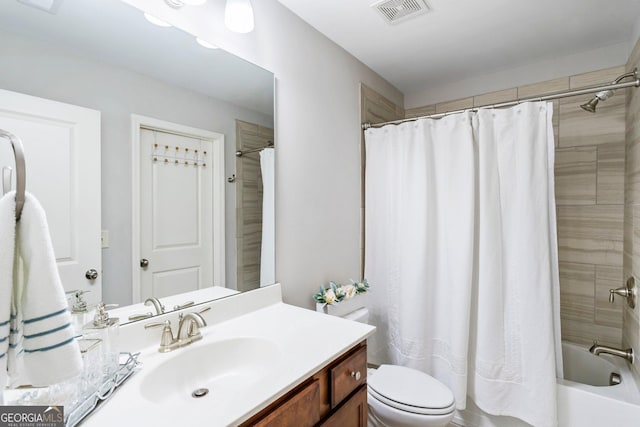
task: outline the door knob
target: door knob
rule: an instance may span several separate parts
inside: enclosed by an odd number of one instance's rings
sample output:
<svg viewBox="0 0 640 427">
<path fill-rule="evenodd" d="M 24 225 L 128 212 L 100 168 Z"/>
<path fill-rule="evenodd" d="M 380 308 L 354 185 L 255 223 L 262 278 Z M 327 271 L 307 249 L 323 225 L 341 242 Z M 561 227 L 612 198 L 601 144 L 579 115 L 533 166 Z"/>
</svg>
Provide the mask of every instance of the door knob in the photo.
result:
<svg viewBox="0 0 640 427">
<path fill-rule="evenodd" d="M 140 267 L 145 268 L 149 266 L 149 262 L 148 259 L 144 259 L 144 258 L 140 260 Z"/>
<path fill-rule="evenodd" d="M 90 269 L 86 271 L 85 276 L 88 280 L 93 280 L 97 279 L 98 275 L 98 271 L 94 269 Z"/>
</svg>

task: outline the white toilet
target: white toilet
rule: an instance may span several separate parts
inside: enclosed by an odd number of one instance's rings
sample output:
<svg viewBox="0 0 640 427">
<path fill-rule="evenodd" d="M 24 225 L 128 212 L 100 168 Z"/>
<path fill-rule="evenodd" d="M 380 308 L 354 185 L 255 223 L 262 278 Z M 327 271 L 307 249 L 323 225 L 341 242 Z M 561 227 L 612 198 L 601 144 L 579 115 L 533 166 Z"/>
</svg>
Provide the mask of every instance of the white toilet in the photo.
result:
<svg viewBox="0 0 640 427">
<path fill-rule="evenodd" d="M 369 412 L 368 425 L 372 427 L 445 427 L 452 420 L 455 408 L 455 402 L 453 394 L 446 386 L 434 378 L 420 371 L 405 367 L 393 365 L 382 365 L 377 369 L 368 369 L 368 400 Z M 369 314 L 367 309 L 361 308 L 342 317 L 367 324 Z"/>
</svg>

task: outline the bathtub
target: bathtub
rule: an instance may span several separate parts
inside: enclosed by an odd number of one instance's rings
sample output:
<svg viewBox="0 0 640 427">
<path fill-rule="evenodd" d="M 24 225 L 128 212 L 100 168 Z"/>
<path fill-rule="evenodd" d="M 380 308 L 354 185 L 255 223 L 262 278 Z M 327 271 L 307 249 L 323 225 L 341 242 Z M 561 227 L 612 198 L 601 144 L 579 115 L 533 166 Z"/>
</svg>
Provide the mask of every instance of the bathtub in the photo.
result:
<svg viewBox="0 0 640 427">
<path fill-rule="evenodd" d="M 631 373 L 628 363 L 621 358 L 603 354 L 596 356 L 589 353 L 587 348 L 563 342 L 563 360 L 565 379 L 557 379 L 558 427 L 599 427 L 640 425 L 640 391 Z M 528 427 L 529 425 L 518 419 L 507 417 L 497 417 L 484 413 L 469 399 L 466 410 L 456 412 L 453 422 L 466 427 Z M 621 383 L 616 385 L 609 385 L 612 372 L 620 376 Z M 636 357 L 636 363 L 640 363 L 640 357 Z"/>
</svg>

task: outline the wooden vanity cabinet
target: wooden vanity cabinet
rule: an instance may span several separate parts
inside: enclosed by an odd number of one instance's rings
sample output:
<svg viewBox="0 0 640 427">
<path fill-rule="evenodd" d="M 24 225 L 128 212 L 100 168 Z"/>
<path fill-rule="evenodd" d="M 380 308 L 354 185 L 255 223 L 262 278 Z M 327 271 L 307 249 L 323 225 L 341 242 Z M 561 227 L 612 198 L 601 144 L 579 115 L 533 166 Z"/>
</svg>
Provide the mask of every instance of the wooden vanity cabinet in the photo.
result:
<svg viewBox="0 0 640 427">
<path fill-rule="evenodd" d="M 241 425 L 241 427 L 249 426 L 264 427 L 311 427 L 315 426 L 330 427 L 367 427 L 367 396 L 366 379 L 367 375 L 366 342 L 363 341 L 349 350 L 290 392 Z"/>
</svg>

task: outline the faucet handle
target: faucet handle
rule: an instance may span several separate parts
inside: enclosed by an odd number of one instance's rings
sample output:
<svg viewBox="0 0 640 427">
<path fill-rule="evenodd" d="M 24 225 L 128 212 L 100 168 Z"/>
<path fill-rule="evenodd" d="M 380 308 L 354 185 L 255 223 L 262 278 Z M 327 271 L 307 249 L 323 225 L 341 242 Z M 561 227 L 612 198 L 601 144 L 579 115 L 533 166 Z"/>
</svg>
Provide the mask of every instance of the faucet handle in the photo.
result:
<svg viewBox="0 0 640 427">
<path fill-rule="evenodd" d="M 156 322 L 145 325 L 145 329 L 163 327 L 160 345 L 158 352 L 168 352 L 172 350 L 175 346 L 176 340 L 173 335 L 171 327 L 171 322 L 168 320 L 160 323 Z"/>
<path fill-rule="evenodd" d="M 176 305 L 173 308 L 173 310 L 178 310 L 189 307 L 194 305 L 196 303 L 193 301 L 189 301 L 182 304 Z"/>
<path fill-rule="evenodd" d="M 630 291 L 625 287 L 619 287 L 621 288 L 614 289 L 610 289 L 609 292 L 609 302 L 612 303 L 614 302 L 614 297 L 616 294 L 626 298 L 630 295 Z"/>
</svg>

